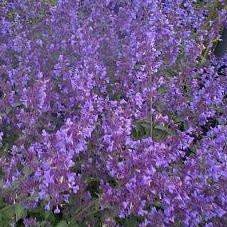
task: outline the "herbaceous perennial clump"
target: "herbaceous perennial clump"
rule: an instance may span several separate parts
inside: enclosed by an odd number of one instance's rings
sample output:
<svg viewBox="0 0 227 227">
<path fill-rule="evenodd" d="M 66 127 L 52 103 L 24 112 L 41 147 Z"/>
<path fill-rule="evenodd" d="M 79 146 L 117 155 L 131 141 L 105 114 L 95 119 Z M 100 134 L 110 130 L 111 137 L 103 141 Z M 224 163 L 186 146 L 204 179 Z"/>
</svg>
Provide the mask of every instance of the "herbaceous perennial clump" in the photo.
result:
<svg viewBox="0 0 227 227">
<path fill-rule="evenodd" d="M 2 171 L 1 194 L 7 204 L 19 204 L 29 210 L 40 206 L 44 209 L 70 216 L 79 221 L 86 215 L 82 212 L 72 213 L 83 206 L 87 213 L 95 207 L 101 216 L 100 220 L 108 226 L 124 225 L 124 221 L 134 219 L 141 226 L 224 226 L 226 222 L 227 192 L 227 129 L 226 122 L 227 104 L 226 100 L 227 82 L 226 72 L 227 56 L 217 59 L 211 54 L 226 22 L 226 10 L 225 1 L 218 0 L 206 1 L 184 0 L 103 0 L 15 1 L 2 0 L 0 4 L 0 137 L 1 152 L 0 161 Z M 34 219 L 25 219 L 23 223 L 27 226 L 39 225 Z M 85 217 L 84 221 L 94 225 L 93 220 Z"/>
</svg>

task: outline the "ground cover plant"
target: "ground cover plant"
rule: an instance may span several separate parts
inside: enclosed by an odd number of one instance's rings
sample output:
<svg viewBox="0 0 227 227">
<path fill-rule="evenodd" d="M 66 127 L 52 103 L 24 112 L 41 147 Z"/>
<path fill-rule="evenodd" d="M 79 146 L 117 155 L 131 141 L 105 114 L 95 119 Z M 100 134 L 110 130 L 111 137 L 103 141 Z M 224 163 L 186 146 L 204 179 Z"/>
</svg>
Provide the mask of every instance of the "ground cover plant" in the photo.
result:
<svg viewBox="0 0 227 227">
<path fill-rule="evenodd" d="M 226 0 L 46 0 L 0 0 L 0 226 L 142 226 L 227 226 L 227 127 L 226 123 L 227 103 L 227 56 L 224 51 L 226 47 L 222 38 L 226 36 Z"/>
</svg>

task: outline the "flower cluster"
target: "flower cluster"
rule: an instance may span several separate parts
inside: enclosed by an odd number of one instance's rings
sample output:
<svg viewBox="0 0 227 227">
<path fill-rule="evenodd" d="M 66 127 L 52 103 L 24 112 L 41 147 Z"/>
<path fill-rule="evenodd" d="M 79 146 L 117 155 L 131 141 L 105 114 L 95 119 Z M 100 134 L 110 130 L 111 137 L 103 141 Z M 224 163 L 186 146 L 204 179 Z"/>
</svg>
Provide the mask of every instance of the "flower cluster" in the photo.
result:
<svg viewBox="0 0 227 227">
<path fill-rule="evenodd" d="M 44 204 L 46 210 L 52 210 L 56 213 L 63 212 L 71 197 L 76 196 L 87 203 L 94 200 L 94 196 L 89 188 L 89 178 L 97 179 L 98 183 L 97 195 L 100 206 L 100 211 L 108 209 L 110 214 L 105 220 L 108 226 L 117 225 L 117 221 L 131 217 L 138 217 L 140 226 L 169 226 L 174 225 L 191 226 L 206 225 L 222 225 L 226 219 L 227 195 L 227 147 L 226 143 L 227 133 L 226 121 L 227 105 L 226 101 L 227 83 L 226 73 L 227 57 L 216 59 L 212 51 L 226 20 L 225 1 L 157 0 L 75 0 L 43 1 L 1 1 L 0 6 L 0 132 L 1 166 L 4 173 L 2 194 L 8 203 L 20 203 L 28 209 Z M 36 219 L 28 219 L 23 222 L 29 226 Z"/>
</svg>

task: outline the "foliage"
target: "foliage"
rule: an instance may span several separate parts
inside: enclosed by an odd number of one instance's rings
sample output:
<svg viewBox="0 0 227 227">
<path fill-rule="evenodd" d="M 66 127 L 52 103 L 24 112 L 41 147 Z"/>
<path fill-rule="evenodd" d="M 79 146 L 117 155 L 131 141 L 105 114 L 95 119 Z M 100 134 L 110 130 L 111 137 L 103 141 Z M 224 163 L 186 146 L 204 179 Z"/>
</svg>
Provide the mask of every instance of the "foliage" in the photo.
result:
<svg viewBox="0 0 227 227">
<path fill-rule="evenodd" d="M 226 23 L 226 10 L 225 1 L 155 0 L 77 0 L 7 1 L 0 1 L 0 165 L 1 169 L 0 176 L 0 226 L 152 226 L 222 226 L 226 223 L 227 191 L 226 176 L 227 168 L 226 139 L 227 135 L 226 118 L 227 109 L 226 96 L 227 81 L 226 76 L 227 55 L 216 58 L 213 53 L 220 40 L 220 35 Z"/>
</svg>

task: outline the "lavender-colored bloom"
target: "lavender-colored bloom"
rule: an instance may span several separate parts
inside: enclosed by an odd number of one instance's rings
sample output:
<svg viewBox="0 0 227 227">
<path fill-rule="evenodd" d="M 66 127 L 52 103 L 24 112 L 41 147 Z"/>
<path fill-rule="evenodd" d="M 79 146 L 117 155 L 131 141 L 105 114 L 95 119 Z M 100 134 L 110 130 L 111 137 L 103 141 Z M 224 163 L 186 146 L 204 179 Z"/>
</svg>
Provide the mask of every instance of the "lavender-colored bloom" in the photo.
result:
<svg viewBox="0 0 227 227">
<path fill-rule="evenodd" d="M 33 208 L 42 202 L 46 210 L 52 210 L 56 213 L 64 212 L 63 205 L 67 204 L 72 197 L 76 197 L 76 202 L 89 206 L 93 195 L 89 188 L 89 178 L 98 179 L 98 196 L 102 209 L 107 208 L 111 213 L 110 217 L 104 218 L 106 224 L 112 226 L 116 224 L 114 218 L 126 218 L 137 216 L 141 218 L 140 226 L 160 226 L 183 225 L 187 226 L 210 225 L 214 223 L 223 223 L 227 205 L 226 190 L 226 114 L 227 110 L 226 99 L 227 86 L 226 71 L 227 56 L 217 60 L 211 53 L 214 42 L 220 38 L 219 33 L 225 23 L 226 15 L 224 1 L 203 1 L 203 8 L 199 1 L 167 0 L 126 1 L 106 0 L 82 1 L 62 0 L 53 5 L 45 1 L 26 1 L 0 2 L 0 80 L 0 147 L 4 152 L 0 158 L 0 163 L 4 174 L 2 194 L 8 203 L 20 202 L 27 208 Z M 25 219 L 25 225 L 29 226 L 34 220 Z"/>
</svg>

